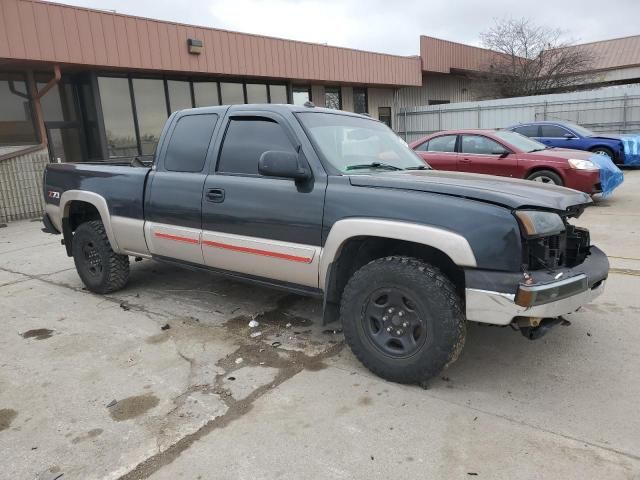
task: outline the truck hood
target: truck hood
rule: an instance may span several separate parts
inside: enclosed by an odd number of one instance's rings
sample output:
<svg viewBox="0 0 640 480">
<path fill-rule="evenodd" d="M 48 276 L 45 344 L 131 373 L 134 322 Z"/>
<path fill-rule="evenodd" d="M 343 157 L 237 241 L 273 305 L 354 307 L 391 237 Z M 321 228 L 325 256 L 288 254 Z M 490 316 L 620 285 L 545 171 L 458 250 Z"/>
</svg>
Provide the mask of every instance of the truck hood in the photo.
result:
<svg viewBox="0 0 640 480">
<path fill-rule="evenodd" d="M 522 180 L 486 175 L 457 172 L 427 170 L 429 171 L 412 171 L 351 175 L 349 178 L 352 185 L 360 187 L 385 188 L 402 189 L 462 197 L 496 204 L 513 209 L 530 207 L 551 210 L 577 217 L 592 200 L 589 195 L 572 189 Z"/>
</svg>

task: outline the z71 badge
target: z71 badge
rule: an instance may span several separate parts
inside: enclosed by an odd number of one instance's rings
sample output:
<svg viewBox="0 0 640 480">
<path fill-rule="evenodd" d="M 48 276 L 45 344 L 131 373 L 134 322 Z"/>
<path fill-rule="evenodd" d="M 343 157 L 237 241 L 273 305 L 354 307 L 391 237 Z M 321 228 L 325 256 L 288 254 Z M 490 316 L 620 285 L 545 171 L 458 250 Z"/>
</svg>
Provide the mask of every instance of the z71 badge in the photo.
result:
<svg viewBox="0 0 640 480">
<path fill-rule="evenodd" d="M 61 198 L 60 197 L 60 192 L 52 191 L 48 191 L 48 198 L 57 199 Z"/>
</svg>

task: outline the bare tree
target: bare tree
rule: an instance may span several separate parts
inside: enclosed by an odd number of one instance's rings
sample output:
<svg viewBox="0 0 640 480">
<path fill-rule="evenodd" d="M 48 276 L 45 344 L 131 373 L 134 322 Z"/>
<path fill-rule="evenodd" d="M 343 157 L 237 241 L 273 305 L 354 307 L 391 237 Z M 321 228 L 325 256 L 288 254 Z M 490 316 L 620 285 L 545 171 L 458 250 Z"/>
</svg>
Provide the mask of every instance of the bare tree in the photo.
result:
<svg viewBox="0 0 640 480">
<path fill-rule="evenodd" d="M 584 46 L 575 46 L 573 42 L 563 41 L 563 31 L 534 24 L 525 18 L 497 20 L 493 27 L 481 34 L 482 45 L 493 52 L 484 68 L 487 85 L 491 85 L 497 95 L 504 97 L 535 95 L 558 91 L 566 91 L 575 90 L 578 85 L 584 82 L 594 61 L 593 54 Z"/>
</svg>

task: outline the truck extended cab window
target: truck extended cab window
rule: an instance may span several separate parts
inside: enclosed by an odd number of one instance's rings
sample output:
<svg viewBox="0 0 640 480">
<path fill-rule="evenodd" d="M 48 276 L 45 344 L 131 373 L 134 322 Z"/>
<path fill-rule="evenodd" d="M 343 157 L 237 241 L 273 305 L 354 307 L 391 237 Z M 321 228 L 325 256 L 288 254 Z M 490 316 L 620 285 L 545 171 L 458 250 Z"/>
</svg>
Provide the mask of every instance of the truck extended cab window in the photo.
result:
<svg viewBox="0 0 640 480">
<path fill-rule="evenodd" d="M 216 114 L 204 114 L 202 115 L 190 115 L 179 118 L 176 125 L 169 142 L 165 156 L 164 164 L 166 171 L 181 172 L 200 172 L 205 164 L 206 154 L 218 117 Z"/>
</svg>

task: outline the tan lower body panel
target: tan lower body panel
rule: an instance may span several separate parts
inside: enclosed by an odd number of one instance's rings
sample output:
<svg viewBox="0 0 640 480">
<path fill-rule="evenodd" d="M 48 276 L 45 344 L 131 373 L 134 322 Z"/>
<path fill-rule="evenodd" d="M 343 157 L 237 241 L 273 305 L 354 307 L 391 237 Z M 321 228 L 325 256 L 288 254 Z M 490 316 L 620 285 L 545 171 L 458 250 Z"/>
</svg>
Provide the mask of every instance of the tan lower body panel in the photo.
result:
<svg viewBox="0 0 640 480">
<path fill-rule="evenodd" d="M 200 241 L 201 237 L 201 230 L 192 228 L 150 222 L 146 222 L 144 228 L 145 236 L 150 252 L 155 255 L 181 260 L 202 265 L 204 262 Z"/>
<path fill-rule="evenodd" d="M 202 236 L 202 247 L 205 264 L 211 267 L 308 286 L 318 288 L 318 274 L 320 251 L 320 247 L 223 233 L 203 231 Z"/>
<path fill-rule="evenodd" d="M 118 216 L 111 216 L 111 222 L 112 230 L 117 240 L 120 251 L 120 253 L 124 253 L 129 255 L 146 257 L 150 254 L 145 237 L 144 228 L 145 224 L 144 220 L 130 218 Z"/>
</svg>

